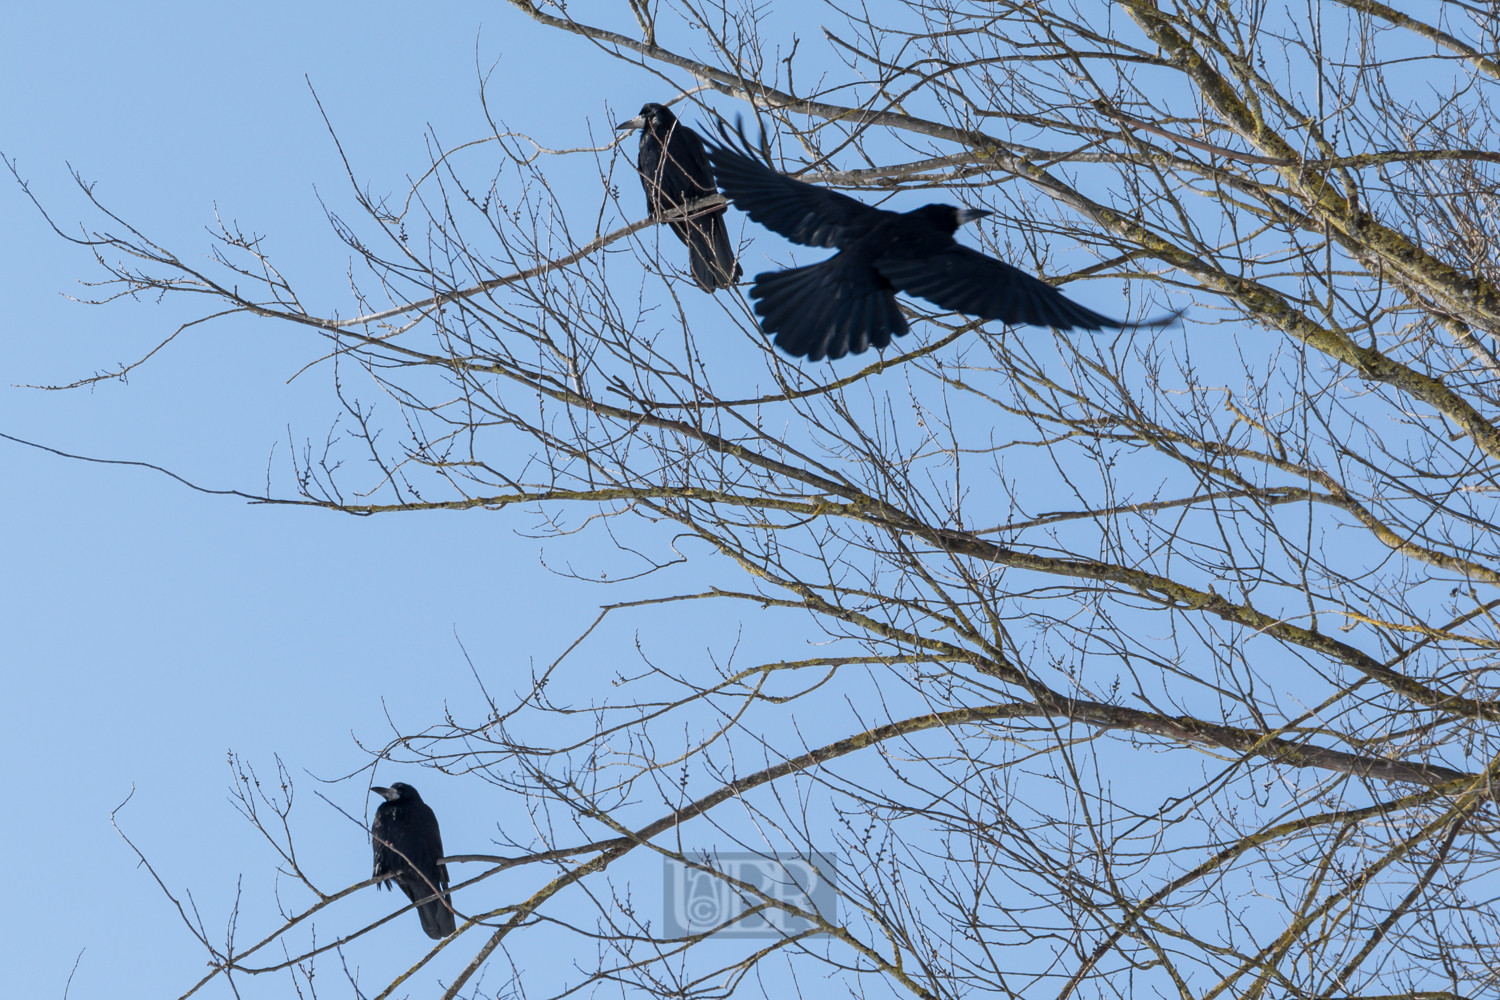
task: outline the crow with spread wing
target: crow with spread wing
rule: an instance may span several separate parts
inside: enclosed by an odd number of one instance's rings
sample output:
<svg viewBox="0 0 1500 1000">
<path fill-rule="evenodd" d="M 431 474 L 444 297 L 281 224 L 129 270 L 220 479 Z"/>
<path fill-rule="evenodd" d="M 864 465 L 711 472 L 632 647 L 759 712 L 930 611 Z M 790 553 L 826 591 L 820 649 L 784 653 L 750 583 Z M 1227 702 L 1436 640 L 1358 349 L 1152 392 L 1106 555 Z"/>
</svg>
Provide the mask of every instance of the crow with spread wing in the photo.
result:
<svg viewBox="0 0 1500 1000">
<path fill-rule="evenodd" d="M 724 144 L 707 143 L 718 186 L 732 203 L 756 222 L 798 244 L 838 249 L 836 255 L 814 265 L 757 275 L 750 295 L 763 328 L 787 354 L 821 360 L 888 346 L 892 337 L 906 334 L 909 328 L 895 297 L 896 290 L 925 299 L 944 309 L 1012 324 L 1047 326 L 1060 330 L 1161 326 L 1175 321 L 1177 314 L 1142 323 L 1127 323 L 1106 317 L 1074 302 L 1043 281 L 1015 267 L 957 243 L 953 235 L 963 225 L 992 212 L 933 203 L 902 214 L 872 207 L 849 196 L 785 176 L 767 165 L 738 129 L 738 142 L 721 126 Z"/>
</svg>

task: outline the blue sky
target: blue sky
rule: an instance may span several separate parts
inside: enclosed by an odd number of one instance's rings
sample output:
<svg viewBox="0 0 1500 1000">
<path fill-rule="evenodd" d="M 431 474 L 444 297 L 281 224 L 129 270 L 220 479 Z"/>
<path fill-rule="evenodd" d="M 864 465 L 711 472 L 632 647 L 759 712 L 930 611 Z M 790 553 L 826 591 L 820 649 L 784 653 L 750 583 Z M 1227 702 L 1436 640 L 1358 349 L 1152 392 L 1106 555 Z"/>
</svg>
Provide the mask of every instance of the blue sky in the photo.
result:
<svg viewBox="0 0 1500 1000">
<path fill-rule="evenodd" d="M 32 900 L 0 944 L 19 996 L 59 996 L 81 951 L 72 997 L 178 995 L 203 966 L 203 956 L 164 896 L 109 824 L 110 811 L 135 792 L 118 820 L 180 900 L 189 888 L 210 935 L 220 940 L 243 872 L 245 936 L 273 924 L 265 877 L 276 861 L 227 801 L 230 750 L 271 777 L 277 754 L 297 781 L 298 846 L 331 890 L 366 877 L 370 857 L 362 832 L 312 792 L 361 817 L 369 775 L 324 786 L 369 762 L 356 740 L 379 745 L 396 726 L 417 729 L 478 694 L 460 640 L 493 695 L 521 688 L 533 663 L 555 657 L 616 593 L 546 572 L 576 556 L 593 571 L 602 557 L 526 537 L 535 520 L 523 511 L 353 518 L 201 494 L 145 469 L 80 463 L 3 441 L 5 461 L 3 613 L 7 688 L 4 744 L 11 794 L 35 820 L 0 826 L 5 856 L 23 858 L 14 897 Z M 362 185 L 394 195 L 427 166 L 429 132 L 449 148 L 485 135 L 476 67 L 496 63 L 488 95 L 507 126 L 561 146 L 584 145 L 670 88 L 569 36 L 537 28 L 504 3 L 466 4 L 255 5 L 254 9 L 157 4 L 140 13 L 104 5 L 46 6 L 5 14 L 0 88 L 26 97 L 0 107 L 0 146 L 62 228 L 95 218 L 68 175 L 76 169 L 106 206 L 179 253 L 208 252 L 215 214 L 263 235 L 277 264 L 320 297 L 313 311 L 348 313 L 346 248 L 332 237 L 321 206 L 352 215 L 348 180 L 308 86 L 314 86 Z M 15 185 L 0 198 L 8 334 L 0 372 L 0 432 L 77 454 L 156 463 L 209 488 L 261 489 L 268 464 L 283 478 L 289 441 L 319 440 L 338 413 L 326 365 L 290 381 L 318 348 L 300 329 L 235 319 L 191 330 L 122 383 L 60 393 L 15 386 L 65 383 L 139 358 L 194 312 L 182 301 L 82 305 L 80 279 L 98 275 L 88 252 L 55 236 Z M 524 841 L 526 818 L 506 816 L 480 784 L 387 767 L 377 778 L 415 783 L 440 814 L 449 851 L 492 852 L 497 822 Z M 701 664 L 714 613 L 709 609 L 654 631 L 650 619 L 610 624 L 594 636 L 582 668 L 604 678 L 634 663 L 637 626 L 650 654 Z M 378 948 L 361 951 L 361 982 L 375 982 L 426 948 L 413 919 L 381 930 Z M 720 663 L 737 640 L 745 657 L 769 644 L 759 615 L 741 637 L 736 611 L 719 618 Z M 803 713 L 801 737 L 845 734 L 846 716 Z M 598 202 L 592 158 L 568 166 L 580 200 Z M 369 890 L 350 903 L 351 919 L 388 913 L 392 897 Z M 260 980 L 248 989 L 279 996 L 290 984 Z M 622 204 L 641 208 L 632 178 L 622 185 Z M 627 872 L 655 880 L 655 862 L 643 859 Z M 1111 300 L 1092 287 L 1081 298 L 1103 307 Z M 756 255 L 778 245 L 756 230 Z M 526 938 L 531 961 L 547 935 Z"/>
<path fill-rule="evenodd" d="M 159 887 L 110 824 L 111 811 L 130 798 L 117 822 L 218 943 L 240 894 L 242 940 L 274 926 L 273 855 L 229 802 L 231 752 L 271 779 L 279 756 L 295 780 L 298 848 L 327 891 L 367 878 L 371 859 L 364 833 L 337 810 L 365 816 L 369 784 L 367 747 L 474 705 L 479 690 L 468 660 L 497 699 L 521 688 L 620 593 L 555 575 L 542 565 L 614 568 L 589 542 L 537 541 L 535 516 L 523 511 L 356 518 L 199 493 L 146 468 L 76 462 L 2 439 L 4 572 L 0 579 L 5 724 L 0 730 L 13 820 L 0 825 L 0 850 L 16 863 L 1 954 L 7 996 L 60 997 L 76 964 L 69 997 L 177 996 L 202 973 L 204 955 Z M 355 215 L 348 179 L 309 86 L 314 87 L 362 186 L 395 195 L 428 166 L 430 134 L 449 147 L 487 135 L 477 78 L 493 64 L 489 101 L 506 126 L 566 146 L 584 145 L 671 90 L 657 78 L 604 57 L 582 40 L 536 27 L 504 3 L 310 5 L 266 3 L 253 8 L 160 3 L 142 10 L 102 4 L 40 5 L 0 15 L 0 148 L 62 230 L 101 224 L 69 174 L 75 170 L 105 207 L 179 254 L 209 253 L 215 216 L 266 236 L 266 248 L 323 311 L 349 313 L 347 249 L 332 236 L 323 208 Z M 25 387 L 66 383 L 140 359 L 202 303 L 148 300 L 82 305 L 99 271 L 88 251 L 59 237 L 9 178 L 0 185 L 0 279 L 9 308 L 0 365 L 0 433 L 74 454 L 157 464 L 209 489 L 261 490 L 269 465 L 285 496 L 288 442 L 319 441 L 339 414 L 327 365 L 289 381 L 321 348 L 298 329 L 234 318 L 191 330 L 121 382 L 57 393 Z M 449 851 L 496 852 L 497 825 L 524 842 L 529 824 L 478 785 L 411 768 L 382 768 L 378 782 L 411 781 L 438 810 Z M 705 611 L 641 638 L 647 654 L 699 663 L 711 642 L 751 655 L 763 642 L 737 618 Z M 353 957 L 362 984 L 382 982 L 427 950 L 414 918 L 379 930 L 376 945 Z M 607 622 L 580 653 L 582 675 L 607 678 L 637 665 L 636 630 L 654 619 Z M 339 928 L 389 913 L 393 896 L 368 890 L 344 905 Z M 579 199 L 599 202 L 592 157 L 571 169 Z M 660 862 L 644 858 L 628 868 L 655 897 Z M 247 995 L 284 995 L 284 977 L 240 982 Z M 644 202 L 630 177 L 620 200 L 638 218 Z M 549 936 L 533 933 L 524 958 L 538 961 Z M 508 964 L 500 960 L 483 987 L 496 990 Z"/>
<path fill-rule="evenodd" d="M 221 931 L 240 871 L 257 878 L 272 860 L 227 802 L 229 749 L 269 771 L 279 753 L 298 777 L 298 813 L 311 816 L 310 846 L 343 886 L 368 874 L 369 854 L 361 832 L 314 798 L 306 770 L 335 778 L 365 764 L 352 736 L 384 739 L 386 710 L 400 723 L 421 724 L 476 690 L 455 631 L 495 692 L 526 676 L 529 655 L 551 656 L 606 597 L 540 571 L 538 542 L 515 535 L 526 519 L 446 515 L 357 519 L 202 495 L 146 470 L 82 464 L 3 441 L 3 515 L 4 755 L 9 796 L 0 847 L 14 865 L 1 947 L 7 996 L 58 997 L 81 950 L 71 997 L 178 995 L 202 966 L 202 954 L 109 823 L 109 812 L 136 790 L 119 823 L 151 858 L 174 893 L 191 887 L 208 926 Z M 331 237 L 317 198 L 349 206 L 341 166 L 307 85 L 309 77 L 363 180 L 392 192 L 426 164 L 425 130 L 452 142 L 484 135 L 475 61 L 500 59 L 492 86 L 512 127 L 544 131 L 562 120 L 608 126 L 605 97 L 632 112 L 661 86 L 586 52 L 582 42 L 537 29 L 505 4 L 269 4 L 247 5 L 77 3 L 7 7 L 0 27 L 0 147 L 64 228 L 88 215 L 67 171 L 76 168 L 105 203 L 165 245 L 206 253 L 214 211 L 268 235 L 275 255 L 309 284 L 340 294 L 347 253 Z M 69 381 L 141 355 L 186 316 L 178 302 L 87 306 L 68 300 L 94 272 L 89 253 L 56 237 L 13 183 L 0 193 L 0 282 L 9 305 L 0 381 L 0 432 L 84 455 L 155 462 L 209 487 L 260 488 L 270 454 L 285 462 L 288 435 L 319 437 L 337 413 L 325 374 L 286 381 L 309 357 L 309 344 L 292 330 L 229 321 L 184 337 L 123 384 L 55 394 L 15 386 Z M 492 851 L 493 813 L 445 793 L 440 776 L 384 771 L 382 781 L 411 779 L 439 809 L 448 843 Z M 320 789 L 359 816 L 366 778 Z M 411 926 L 389 939 L 418 950 L 424 941 Z M 557 69 L 590 55 L 587 76 Z M 371 914 L 391 905 L 387 896 L 369 900 Z"/>
<path fill-rule="evenodd" d="M 355 518 L 205 495 L 141 467 L 89 465 L 2 440 L 4 571 L 0 582 L 7 807 L 0 848 L 14 867 L 1 952 L 7 996 L 60 997 L 77 959 L 70 997 L 178 996 L 203 967 L 203 953 L 110 823 L 110 811 L 134 794 L 118 821 L 181 900 L 189 888 L 210 934 L 220 940 L 243 872 L 247 935 L 274 924 L 265 878 L 275 859 L 228 802 L 230 751 L 271 779 L 278 756 L 297 780 L 298 845 L 328 890 L 365 878 L 370 854 L 362 831 L 333 807 L 363 816 L 370 775 L 335 782 L 368 764 L 366 747 L 474 704 L 478 677 L 501 700 L 570 643 L 606 602 L 628 596 L 552 573 L 544 566 L 609 564 L 582 540 L 538 542 L 527 511 Z M 427 166 L 429 134 L 448 148 L 486 135 L 477 77 L 495 63 L 488 96 L 507 126 L 562 146 L 583 145 L 671 90 L 657 78 L 601 55 L 584 40 L 536 27 L 507 4 L 269 4 L 242 6 L 156 3 L 143 10 L 103 4 L 33 5 L 0 16 L 0 146 L 61 228 L 95 218 L 68 174 L 76 169 L 106 206 L 180 253 L 208 252 L 214 215 L 262 234 L 275 261 L 318 296 L 313 311 L 348 313 L 347 250 L 329 231 L 322 206 L 351 214 L 349 183 L 308 84 L 315 88 L 362 185 L 394 195 Z M 20 386 L 69 382 L 141 357 L 194 312 L 182 301 L 80 305 L 97 270 L 88 252 L 57 237 L 14 183 L 0 183 L 0 292 L 7 302 L 0 368 L 0 432 L 75 454 L 156 463 L 208 488 L 260 490 L 269 464 L 283 483 L 289 441 L 319 440 L 339 413 L 326 366 L 288 381 L 319 349 L 303 330 L 234 318 L 188 332 L 123 383 L 55 393 Z M 692 665 L 738 641 L 737 617 L 707 610 L 651 630 L 652 617 L 608 623 L 581 653 L 583 676 L 607 677 L 634 664 L 637 626 L 648 653 Z M 481 782 L 384 767 L 378 781 L 410 780 L 438 810 L 449 851 L 493 852 L 497 824 L 524 841 L 528 818 L 508 815 Z M 413 918 L 379 931 L 379 947 L 360 952 L 362 982 L 375 982 L 427 948 Z M 1151 770 L 1154 783 L 1190 782 L 1200 759 L 1183 753 Z M 349 904 L 350 920 L 388 913 L 393 897 L 368 890 Z M 567 174 L 579 199 L 600 200 L 590 158 Z M 1122 301 L 1097 284 L 1079 283 L 1079 300 L 1113 311 Z M 810 743 L 848 718 L 832 713 L 802 717 Z M 743 634 L 743 656 L 770 646 L 759 616 Z M 284 995 L 287 982 L 253 982 L 247 995 Z M 655 859 L 643 859 L 618 874 L 656 878 Z M 776 657 L 796 644 L 794 625 L 777 633 Z M 498 990 L 509 966 L 497 960 L 484 989 Z M 1149 464 L 1130 486 L 1148 492 L 1157 484 Z M 644 214 L 631 177 L 620 200 Z M 776 252 L 777 243 L 757 231 L 755 254 Z M 528 935 L 526 960 L 551 938 Z M 1250 330 L 1252 352 L 1276 338 Z"/>
</svg>

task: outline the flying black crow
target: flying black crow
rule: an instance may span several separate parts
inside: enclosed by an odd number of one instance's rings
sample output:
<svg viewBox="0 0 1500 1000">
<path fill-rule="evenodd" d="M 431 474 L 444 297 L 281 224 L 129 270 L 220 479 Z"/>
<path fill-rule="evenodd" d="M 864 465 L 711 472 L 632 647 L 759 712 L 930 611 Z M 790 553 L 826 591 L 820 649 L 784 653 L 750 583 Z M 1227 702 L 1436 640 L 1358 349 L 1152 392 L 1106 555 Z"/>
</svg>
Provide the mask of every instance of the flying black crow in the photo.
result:
<svg viewBox="0 0 1500 1000">
<path fill-rule="evenodd" d="M 897 290 L 929 300 L 940 307 L 988 320 L 1053 327 L 1060 329 L 1166 325 L 1178 314 L 1134 325 L 1114 320 L 1072 302 L 1053 287 L 1022 270 L 956 243 L 953 235 L 962 224 L 993 213 L 934 203 L 902 214 L 872 207 L 848 196 L 785 176 L 765 164 L 739 128 L 738 142 L 721 126 L 724 144 L 706 144 L 718 184 L 734 205 L 754 220 L 797 244 L 835 248 L 840 252 L 819 264 L 757 275 L 751 292 L 763 328 L 787 354 L 817 360 L 861 353 L 872 345 L 882 349 L 909 329 L 894 294 Z"/>
<path fill-rule="evenodd" d="M 693 201 L 718 193 L 702 139 L 689 127 L 679 122 L 669 109 L 659 104 L 647 103 L 638 116 L 617 126 L 617 130 L 641 129 L 637 167 L 652 216 L 659 216 Z M 724 222 L 725 206 L 719 205 L 687 218 L 669 223 L 675 234 L 689 247 L 691 271 L 698 286 L 709 293 L 730 286 L 742 276 Z"/>
<path fill-rule="evenodd" d="M 438 823 L 432 810 L 412 786 L 398 782 L 389 787 L 372 787 L 371 791 L 386 799 L 377 809 L 372 828 L 375 876 L 395 874 L 383 884 L 386 889 L 396 882 L 412 902 L 432 896 L 449 885 L 447 866 L 438 863 L 443 853 Z M 430 900 L 417 908 L 423 930 L 430 938 L 439 939 L 455 932 L 456 923 L 447 892 L 439 898 Z"/>
</svg>

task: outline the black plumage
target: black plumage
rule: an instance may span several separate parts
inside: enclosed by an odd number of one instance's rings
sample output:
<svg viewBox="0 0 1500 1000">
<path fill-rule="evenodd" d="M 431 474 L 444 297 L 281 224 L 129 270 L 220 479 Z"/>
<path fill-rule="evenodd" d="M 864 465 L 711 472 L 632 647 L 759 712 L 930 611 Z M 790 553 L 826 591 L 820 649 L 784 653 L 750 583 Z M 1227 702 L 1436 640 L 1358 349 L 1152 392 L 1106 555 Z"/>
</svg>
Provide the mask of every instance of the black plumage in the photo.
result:
<svg viewBox="0 0 1500 1000">
<path fill-rule="evenodd" d="M 872 207 L 846 195 L 788 177 L 769 167 L 752 149 L 741 130 L 736 141 L 721 127 L 726 144 L 706 144 L 718 185 L 734 205 L 758 223 L 798 244 L 839 249 L 833 257 L 809 266 L 757 275 L 751 293 L 762 328 L 784 352 L 816 361 L 888 346 L 892 337 L 906 334 L 909 328 L 893 294 L 898 290 L 930 301 L 944 309 L 1008 323 L 1048 326 L 1060 329 L 1165 325 L 1177 315 L 1132 325 L 1101 315 L 1068 299 L 1050 285 L 1013 266 L 956 243 L 953 235 L 962 224 L 993 213 L 933 203 L 903 214 Z"/>
<path fill-rule="evenodd" d="M 374 787 L 370 790 L 386 799 L 377 809 L 372 826 L 375 876 L 395 874 L 382 885 L 387 889 L 394 881 L 413 903 L 447 889 L 449 881 L 446 865 L 438 863 L 443 856 L 439 827 L 434 813 L 412 786 L 398 782 L 389 787 Z M 449 895 L 445 891 L 440 898 L 428 900 L 417 908 L 423 930 L 430 938 L 439 939 L 455 932 L 456 924 Z"/>
<path fill-rule="evenodd" d="M 638 116 L 617 126 L 617 130 L 641 129 L 637 167 L 651 214 L 657 217 L 718 192 L 702 138 L 689 127 L 679 122 L 669 109 L 659 104 L 647 103 Z M 687 218 L 670 222 L 671 229 L 689 249 L 691 273 L 698 286 L 709 293 L 730 286 L 742 276 L 724 221 L 725 206 L 718 205 Z"/>
</svg>

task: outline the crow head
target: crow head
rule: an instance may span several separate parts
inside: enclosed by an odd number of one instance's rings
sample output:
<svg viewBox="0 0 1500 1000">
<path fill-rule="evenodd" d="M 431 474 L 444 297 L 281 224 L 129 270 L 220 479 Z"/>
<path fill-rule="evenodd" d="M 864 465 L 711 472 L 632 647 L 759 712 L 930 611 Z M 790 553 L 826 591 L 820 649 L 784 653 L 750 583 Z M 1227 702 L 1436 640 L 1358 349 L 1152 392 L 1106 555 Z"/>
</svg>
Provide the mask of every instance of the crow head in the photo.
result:
<svg viewBox="0 0 1500 1000">
<path fill-rule="evenodd" d="M 420 796 L 413 787 L 404 783 L 398 782 L 389 787 L 372 787 L 370 791 L 379 794 L 388 802 L 394 802 L 400 800 L 406 802 L 421 802 Z"/>
<path fill-rule="evenodd" d="M 943 204 L 929 204 L 906 214 L 922 217 L 935 228 L 950 234 L 954 233 L 963 225 L 992 214 L 990 210 L 964 208 Z"/>
<path fill-rule="evenodd" d="M 657 136 L 665 136 L 676 122 L 676 118 L 667 107 L 654 103 L 648 103 L 643 106 L 639 115 L 616 126 L 616 131 L 630 131 L 640 129 L 646 130 Z"/>
</svg>

